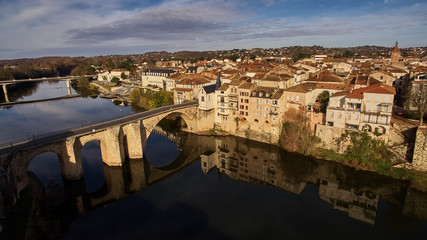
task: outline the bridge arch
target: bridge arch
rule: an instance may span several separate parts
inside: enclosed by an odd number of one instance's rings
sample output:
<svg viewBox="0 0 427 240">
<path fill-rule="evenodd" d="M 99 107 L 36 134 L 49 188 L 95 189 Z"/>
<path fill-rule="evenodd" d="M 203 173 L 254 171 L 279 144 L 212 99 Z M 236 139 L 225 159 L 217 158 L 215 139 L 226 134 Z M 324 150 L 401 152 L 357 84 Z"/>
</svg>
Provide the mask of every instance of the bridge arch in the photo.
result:
<svg viewBox="0 0 427 240">
<path fill-rule="evenodd" d="M 147 139 L 154 128 L 163 119 L 168 116 L 172 116 L 181 117 L 185 122 L 187 126 L 187 130 L 190 132 L 193 132 L 197 130 L 197 120 L 196 118 L 197 110 L 187 109 L 181 110 L 183 109 L 177 109 L 179 110 L 174 110 L 174 111 L 161 114 L 156 117 L 143 120 L 143 124 L 145 128 L 146 132 L 146 135 L 145 140 Z"/>
</svg>

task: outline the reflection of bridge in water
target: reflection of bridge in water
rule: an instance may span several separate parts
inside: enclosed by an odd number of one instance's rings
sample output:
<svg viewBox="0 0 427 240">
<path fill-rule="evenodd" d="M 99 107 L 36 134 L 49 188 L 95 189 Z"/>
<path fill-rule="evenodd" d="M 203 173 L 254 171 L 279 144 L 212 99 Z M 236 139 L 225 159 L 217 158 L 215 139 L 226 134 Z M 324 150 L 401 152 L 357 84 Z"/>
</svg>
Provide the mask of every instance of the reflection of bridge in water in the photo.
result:
<svg viewBox="0 0 427 240">
<path fill-rule="evenodd" d="M 160 168 L 156 168 L 150 165 L 146 159 L 128 159 L 120 166 L 110 166 L 104 165 L 105 185 L 101 190 L 95 193 L 87 193 L 83 190 L 85 181 L 68 179 L 64 180 L 65 189 L 81 189 L 72 195 L 76 209 L 76 214 L 80 214 L 101 205 L 117 200 L 144 189 L 156 182 L 179 171 L 200 158 L 201 169 L 206 174 L 211 171 L 216 170 L 220 174 L 225 174 L 236 180 L 251 183 L 273 186 L 298 195 L 302 193 L 309 183 L 318 186 L 319 198 L 331 204 L 334 209 L 345 212 L 351 218 L 371 224 L 376 224 L 379 205 L 381 199 L 396 205 L 399 211 L 405 214 L 427 219 L 427 208 L 424 203 L 426 195 L 408 187 L 405 183 L 368 172 L 361 172 L 333 162 L 321 161 L 293 153 L 285 152 L 274 146 L 233 137 L 214 137 L 190 135 L 181 139 L 182 150 L 179 156 L 170 165 Z"/>
</svg>

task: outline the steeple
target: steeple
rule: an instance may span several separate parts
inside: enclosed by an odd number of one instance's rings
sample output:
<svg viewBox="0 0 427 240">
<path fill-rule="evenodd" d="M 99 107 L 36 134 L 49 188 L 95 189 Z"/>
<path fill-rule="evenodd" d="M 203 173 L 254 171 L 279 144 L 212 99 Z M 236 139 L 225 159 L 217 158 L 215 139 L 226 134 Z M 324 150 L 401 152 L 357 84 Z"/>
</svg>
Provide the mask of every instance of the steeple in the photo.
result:
<svg viewBox="0 0 427 240">
<path fill-rule="evenodd" d="M 398 41 L 396 41 L 395 45 L 392 50 L 391 53 L 391 63 L 395 63 L 399 62 L 400 56 L 401 58 L 401 53 L 399 48 L 398 45 Z"/>
</svg>

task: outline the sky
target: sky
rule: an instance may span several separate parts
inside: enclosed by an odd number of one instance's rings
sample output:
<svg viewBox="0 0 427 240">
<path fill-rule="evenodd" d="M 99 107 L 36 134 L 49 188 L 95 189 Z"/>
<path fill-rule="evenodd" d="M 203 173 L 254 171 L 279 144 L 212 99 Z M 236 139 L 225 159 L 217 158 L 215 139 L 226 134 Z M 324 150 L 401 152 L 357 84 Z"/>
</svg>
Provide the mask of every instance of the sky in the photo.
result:
<svg viewBox="0 0 427 240">
<path fill-rule="evenodd" d="M 419 0 L 264 0 L 142 0 L 0 0 L 0 59 L 30 58 L 48 56 L 93 56 L 119 54 L 139 54 L 151 51 L 167 51 L 172 52 L 184 50 L 198 51 L 261 48 L 277 48 L 297 45 L 301 46 L 348 47 L 370 45 L 393 47 L 397 40 L 400 47 L 412 47 L 427 46 L 427 0 Z"/>
</svg>

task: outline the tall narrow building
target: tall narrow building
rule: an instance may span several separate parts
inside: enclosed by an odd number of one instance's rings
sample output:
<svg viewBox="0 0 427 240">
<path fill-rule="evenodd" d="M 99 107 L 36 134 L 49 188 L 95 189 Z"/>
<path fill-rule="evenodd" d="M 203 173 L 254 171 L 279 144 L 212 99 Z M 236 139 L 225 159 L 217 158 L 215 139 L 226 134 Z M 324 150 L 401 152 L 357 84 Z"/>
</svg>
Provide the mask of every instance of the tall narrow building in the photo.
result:
<svg viewBox="0 0 427 240">
<path fill-rule="evenodd" d="M 398 46 L 398 42 L 396 41 L 395 45 L 391 52 L 391 63 L 395 63 L 399 62 L 400 56 L 401 58 L 401 53 L 399 48 Z"/>
</svg>

